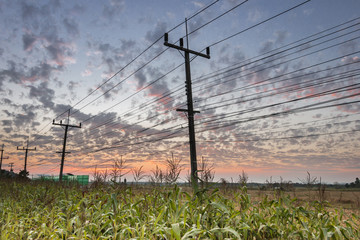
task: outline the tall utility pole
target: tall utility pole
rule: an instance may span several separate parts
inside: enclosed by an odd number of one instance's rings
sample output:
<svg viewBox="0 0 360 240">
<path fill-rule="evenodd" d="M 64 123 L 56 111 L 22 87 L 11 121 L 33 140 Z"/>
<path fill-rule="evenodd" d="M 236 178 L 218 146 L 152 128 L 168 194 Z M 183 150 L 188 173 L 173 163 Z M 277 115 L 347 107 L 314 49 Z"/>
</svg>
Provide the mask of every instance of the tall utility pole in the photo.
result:
<svg viewBox="0 0 360 240">
<path fill-rule="evenodd" d="M 10 157 L 3 157 L 4 148 L 4 144 L 2 144 L 2 148 L 0 149 L 1 153 L 0 166 L 0 172 L 1 174 L 2 167 L 2 163 L 3 159 L 7 159 Z"/>
<path fill-rule="evenodd" d="M 169 43 L 168 42 L 168 33 L 165 33 L 164 38 L 164 45 L 184 52 L 185 56 L 185 61 L 186 85 L 187 105 L 187 109 L 177 109 L 177 111 L 186 112 L 188 113 L 188 118 L 189 138 L 190 148 L 191 170 L 191 180 L 194 190 L 198 189 L 197 161 L 196 157 L 196 142 L 195 137 L 194 114 L 200 112 L 194 111 L 193 106 L 192 91 L 192 87 L 190 65 L 190 54 L 192 54 L 206 58 L 210 60 L 210 51 L 208 46 L 206 49 L 206 54 L 194 51 L 189 48 L 188 32 L 187 25 L 187 19 L 185 19 L 186 33 L 186 37 L 187 45 L 184 49 L 183 39 L 181 37 L 179 46 Z"/>
<path fill-rule="evenodd" d="M 65 130 L 63 144 L 63 148 L 61 154 L 62 152 L 61 164 L 60 168 L 59 181 L 60 183 L 62 181 L 63 173 L 64 162 L 65 156 L 66 153 L 70 153 L 68 152 L 66 152 L 66 148 L 67 134 L 69 127 L 72 128 L 81 128 L 81 122 L 78 126 L 74 125 L 70 125 L 69 122 L 70 111 L 69 109 L 68 116 L 68 122 L 67 124 L 63 124 L 61 120 L 60 123 L 55 123 L 55 118 L 53 121 L 53 125 L 58 125 L 62 127 L 66 127 L 63 129 Z"/>
<path fill-rule="evenodd" d="M 27 161 L 28 151 L 36 151 L 36 147 L 31 149 L 28 146 L 28 139 L 27 142 L 26 148 L 24 147 L 21 148 L 17 147 L 17 150 L 25 151 L 25 155 L 24 168 L 24 172 L 26 175 L 27 171 Z"/>
</svg>

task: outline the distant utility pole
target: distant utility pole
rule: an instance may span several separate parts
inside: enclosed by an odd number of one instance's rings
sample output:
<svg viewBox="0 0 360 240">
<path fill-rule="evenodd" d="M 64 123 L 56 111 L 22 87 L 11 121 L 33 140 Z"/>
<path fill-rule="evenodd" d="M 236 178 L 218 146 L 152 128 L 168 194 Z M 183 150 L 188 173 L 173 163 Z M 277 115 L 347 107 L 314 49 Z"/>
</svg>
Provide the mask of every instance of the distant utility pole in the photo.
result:
<svg viewBox="0 0 360 240">
<path fill-rule="evenodd" d="M 180 46 L 175 45 L 168 42 L 168 33 L 165 33 L 164 38 L 164 45 L 184 52 L 185 56 L 185 61 L 186 85 L 187 105 L 187 109 L 177 109 L 177 111 L 186 112 L 188 113 L 188 121 L 190 150 L 191 166 L 191 180 L 194 190 L 198 190 L 198 181 L 196 151 L 195 129 L 194 122 L 194 114 L 200 111 L 194 111 L 193 107 L 192 90 L 191 76 L 190 65 L 190 54 L 192 54 L 206 58 L 210 60 L 210 50 L 208 46 L 206 49 L 206 54 L 194 51 L 189 49 L 189 44 L 187 24 L 187 19 L 185 19 L 186 33 L 186 37 L 187 45 L 184 49 L 183 38 L 180 39 Z"/>
<path fill-rule="evenodd" d="M 10 172 L 13 172 L 13 167 L 14 163 L 9 163 L 10 167 Z"/>
<path fill-rule="evenodd" d="M 36 147 L 31 149 L 29 148 L 28 147 L 28 139 L 27 142 L 26 148 L 24 147 L 21 148 L 17 147 L 17 150 L 25 151 L 25 155 L 24 168 L 24 172 L 26 175 L 27 171 L 27 161 L 28 151 L 36 151 Z"/>
<path fill-rule="evenodd" d="M 10 157 L 3 157 L 4 148 L 4 144 L 2 144 L 2 148 L 0 149 L 1 153 L 0 166 L 0 173 L 2 169 L 2 163 L 3 159 L 7 159 Z"/>
<path fill-rule="evenodd" d="M 63 171 L 65 155 L 66 153 L 70 153 L 68 152 L 66 152 L 66 146 L 67 134 L 69 127 L 77 128 L 81 128 L 81 122 L 78 126 L 74 125 L 70 125 L 69 122 L 70 111 L 69 109 L 68 115 L 68 119 L 67 124 L 63 124 L 61 120 L 60 123 L 55 123 L 55 118 L 53 121 L 53 125 L 58 125 L 62 127 L 66 127 L 64 129 L 65 131 L 63 143 L 63 147 L 62 152 L 58 152 L 58 153 L 62 153 L 61 164 L 60 169 L 59 182 L 63 181 L 62 180 L 63 175 Z"/>
</svg>

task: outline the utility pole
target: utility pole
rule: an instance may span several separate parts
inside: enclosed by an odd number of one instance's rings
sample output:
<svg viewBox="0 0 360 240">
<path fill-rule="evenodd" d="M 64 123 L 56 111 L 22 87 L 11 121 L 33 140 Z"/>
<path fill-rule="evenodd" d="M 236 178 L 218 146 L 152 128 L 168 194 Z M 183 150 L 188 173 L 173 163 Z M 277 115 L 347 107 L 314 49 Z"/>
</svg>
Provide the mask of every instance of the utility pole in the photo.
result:
<svg viewBox="0 0 360 240">
<path fill-rule="evenodd" d="M 13 167 L 14 163 L 9 163 L 10 167 L 10 172 L 13 172 Z"/>
<path fill-rule="evenodd" d="M 2 144 L 2 148 L 0 149 L 1 153 L 0 166 L 0 172 L 1 174 L 2 167 L 2 163 L 3 159 L 7 159 L 10 157 L 3 157 L 4 148 L 4 144 Z"/>
<path fill-rule="evenodd" d="M 27 170 L 27 161 L 28 151 L 36 151 L 36 147 L 31 149 L 28 146 L 28 139 L 27 142 L 26 148 L 24 147 L 21 148 L 17 147 L 17 150 L 25 151 L 25 155 L 24 168 L 24 173 L 26 176 Z"/>
<path fill-rule="evenodd" d="M 81 128 L 81 122 L 78 126 L 74 125 L 70 125 L 69 123 L 70 111 L 69 109 L 68 115 L 68 119 L 67 124 L 63 124 L 61 120 L 60 123 L 55 123 L 55 118 L 53 121 L 53 125 L 58 125 L 62 127 L 66 127 L 63 129 L 65 130 L 63 143 L 63 147 L 62 152 L 58 152 L 58 153 L 62 153 L 61 163 L 60 167 L 59 182 L 63 181 L 62 180 L 63 175 L 63 171 L 65 156 L 66 153 L 70 153 L 68 152 L 66 152 L 66 148 L 67 134 L 69 127 L 72 128 Z"/>
<path fill-rule="evenodd" d="M 186 85 L 187 105 L 187 109 L 178 109 L 176 111 L 187 112 L 188 118 L 189 138 L 190 148 L 191 170 L 191 180 L 194 190 L 197 191 L 198 187 L 198 181 L 196 151 L 195 127 L 194 122 L 194 114 L 200 111 L 194 111 L 193 106 L 192 91 L 192 87 L 190 65 L 190 54 L 192 54 L 206 58 L 210 60 L 210 50 L 208 46 L 206 49 L 206 54 L 194 51 L 189 48 L 189 44 L 187 24 L 187 19 L 185 19 L 186 31 L 186 37 L 187 45 L 184 49 L 183 38 L 180 39 L 180 46 L 175 45 L 168 42 L 168 33 L 164 33 L 164 45 L 168 47 L 174 48 L 180 51 L 183 51 L 185 55 L 185 63 Z"/>
</svg>

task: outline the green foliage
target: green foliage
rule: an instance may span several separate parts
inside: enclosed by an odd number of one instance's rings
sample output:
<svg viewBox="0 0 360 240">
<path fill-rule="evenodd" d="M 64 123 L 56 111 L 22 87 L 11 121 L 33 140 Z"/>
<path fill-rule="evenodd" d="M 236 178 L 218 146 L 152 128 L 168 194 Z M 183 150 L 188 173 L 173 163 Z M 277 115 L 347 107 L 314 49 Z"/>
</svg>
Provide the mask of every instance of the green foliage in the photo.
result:
<svg viewBox="0 0 360 240">
<path fill-rule="evenodd" d="M 135 188 L 115 188 L 104 185 L 100 188 L 83 188 L 73 185 L 62 185 L 46 182 L 29 183 L 9 182 L 0 182 L 0 239 L 174 239 L 178 240 L 185 239 L 360 239 L 360 233 L 358 228 L 359 216 L 354 214 L 350 217 L 345 218 L 341 210 L 328 210 L 319 202 L 311 202 L 303 206 L 298 206 L 298 201 L 282 195 L 274 200 L 267 197 L 258 202 L 252 201 L 245 186 L 233 192 L 231 196 L 225 197 L 217 190 L 202 190 L 193 195 L 175 186 L 171 189 L 157 188 L 139 191 Z"/>
</svg>

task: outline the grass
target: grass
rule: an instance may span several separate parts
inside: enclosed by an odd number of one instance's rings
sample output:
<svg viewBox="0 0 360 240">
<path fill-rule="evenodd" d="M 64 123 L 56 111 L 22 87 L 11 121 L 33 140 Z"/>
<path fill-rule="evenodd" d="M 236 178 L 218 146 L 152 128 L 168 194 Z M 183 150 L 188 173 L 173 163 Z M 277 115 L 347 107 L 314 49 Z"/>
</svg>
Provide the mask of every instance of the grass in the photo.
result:
<svg viewBox="0 0 360 240">
<path fill-rule="evenodd" d="M 275 195 L 265 195 L 261 197 L 248 193 L 245 187 L 224 193 L 216 189 L 208 190 L 203 190 L 193 194 L 176 186 L 159 188 L 150 188 L 128 187 L 117 185 L 100 185 L 96 187 L 84 188 L 74 185 L 64 186 L 47 182 L 36 183 L 32 182 L 23 183 L 19 182 L 0 182 L 0 233 L 1 239 L 331 239 L 360 239 L 358 224 L 360 218 L 358 212 L 347 213 L 342 210 L 317 201 L 309 202 L 300 201 L 282 193 Z"/>
</svg>

